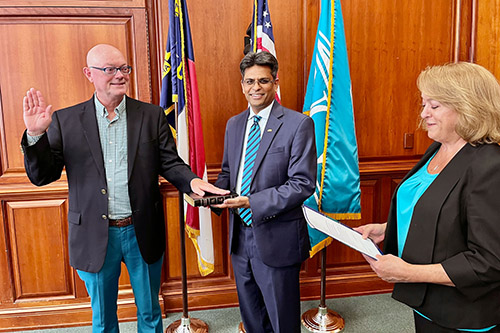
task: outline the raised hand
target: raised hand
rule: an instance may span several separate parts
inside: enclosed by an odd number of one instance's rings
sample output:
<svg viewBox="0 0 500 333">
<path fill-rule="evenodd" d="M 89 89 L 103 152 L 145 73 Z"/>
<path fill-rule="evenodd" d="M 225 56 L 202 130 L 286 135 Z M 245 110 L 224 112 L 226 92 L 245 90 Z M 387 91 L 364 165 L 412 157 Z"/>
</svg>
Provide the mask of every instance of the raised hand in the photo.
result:
<svg viewBox="0 0 500 333">
<path fill-rule="evenodd" d="M 45 133 L 50 124 L 52 120 L 52 115 L 53 111 L 51 105 L 46 106 L 45 101 L 41 92 L 31 88 L 23 99 L 23 117 L 28 134 L 32 136 L 36 136 Z"/>
</svg>

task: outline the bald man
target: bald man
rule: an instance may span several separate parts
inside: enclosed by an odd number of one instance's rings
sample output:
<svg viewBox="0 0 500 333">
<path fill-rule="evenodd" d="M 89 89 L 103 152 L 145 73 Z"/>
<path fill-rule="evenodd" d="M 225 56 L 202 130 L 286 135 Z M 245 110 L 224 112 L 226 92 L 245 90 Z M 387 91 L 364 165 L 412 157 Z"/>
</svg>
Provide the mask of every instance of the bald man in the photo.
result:
<svg viewBox="0 0 500 333">
<path fill-rule="evenodd" d="M 203 195 L 205 191 L 220 194 L 228 193 L 198 178 L 177 154 L 175 143 L 162 108 L 151 104 L 144 103 L 126 96 L 132 68 L 118 49 L 110 45 L 101 44 L 93 47 L 87 54 L 87 66 L 83 68 L 84 75 L 95 87 L 94 96 L 83 103 L 53 112 L 51 105 L 47 105 L 40 91 L 31 88 L 23 99 L 23 114 L 26 130 L 22 139 L 22 145 L 25 155 L 25 168 L 31 182 L 38 186 L 46 185 L 60 178 L 62 170 L 66 168 L 69 190 L 68 230 L 70 262 L 84 282 L 91 299 L 93 332 L 119 332 L 116 310 L 121 261 L 126 264 L 134 294 L 137 307 L 138 331 L 162 333 L 162 315 L 158 300 L 162 263 L 165 247 L 165 233 L 163 204 L 158 184 L 158 175 L 162 176 L 183 192 L 193 192 Z"/>
</svg>

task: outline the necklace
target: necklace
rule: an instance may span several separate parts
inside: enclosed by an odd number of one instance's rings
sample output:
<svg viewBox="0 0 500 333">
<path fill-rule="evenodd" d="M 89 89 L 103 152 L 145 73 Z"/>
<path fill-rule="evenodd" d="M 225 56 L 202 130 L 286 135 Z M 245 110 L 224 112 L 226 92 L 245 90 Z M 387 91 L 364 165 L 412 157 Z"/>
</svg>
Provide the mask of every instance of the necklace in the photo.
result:
<svg viewBox="0 0 500 333">
<path fill-rule="evenodd" d="M 456 148 L 451 151 L 446 151 L 448 152 L 442 151 L 440 148 L 439 150 L 432 159 L 431 163 L 433 160 L 436 164 L 434 167 L 430 168 L 430 172 L 434 172 L 440 168 L 441 166 L 446 167 L 446 166 L 450 161 L 458 152 L 465 144 L 465 142 Z"/>
<path fill-rule="evenodd" d="M 429 172 L 433 173 L 437 170 L 438 170 L 441 165 L 446 165 L 445 161 L 437 161 L 441 156 L 437 156 L 439 155 L 437 154 L 432 158 L 431 163 L 433 162 L 437 164 L 431 168 L 430 164 L 428 168 Z M 442 160 L 442 158 L 440 159 Z"/>
</svg>

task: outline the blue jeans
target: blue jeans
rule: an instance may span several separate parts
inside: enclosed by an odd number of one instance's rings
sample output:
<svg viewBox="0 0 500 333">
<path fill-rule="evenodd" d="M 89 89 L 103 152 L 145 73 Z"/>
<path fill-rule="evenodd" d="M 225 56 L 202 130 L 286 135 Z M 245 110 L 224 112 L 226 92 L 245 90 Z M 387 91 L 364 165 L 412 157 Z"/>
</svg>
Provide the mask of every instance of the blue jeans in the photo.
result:
<svg viewBox="0 0 500 333">
<path fill-rule="evenodd" d="M 117 313 L 118 282 L 121 272 L 121 261 L 125 263 L 129 274 L 137 308 L 137 322 L 138 332 L 143 333 L 149 332 L 162 333 L 162 314 L 158 299 L 161 280 L 161 273 L 163 258 L 152 264 L 147 264 L 142 257 L 138 245 L 133 224 L 125 227 L 109 227 L 107 251 L 105 261 L 100 271 L 96 273 L 91 273 L 77 270 L 78 275 L 85 283 L 87 291 L 91 299 L 92 315 L 92 333 L 112 333 L 119 332 Z"/>
</svg>

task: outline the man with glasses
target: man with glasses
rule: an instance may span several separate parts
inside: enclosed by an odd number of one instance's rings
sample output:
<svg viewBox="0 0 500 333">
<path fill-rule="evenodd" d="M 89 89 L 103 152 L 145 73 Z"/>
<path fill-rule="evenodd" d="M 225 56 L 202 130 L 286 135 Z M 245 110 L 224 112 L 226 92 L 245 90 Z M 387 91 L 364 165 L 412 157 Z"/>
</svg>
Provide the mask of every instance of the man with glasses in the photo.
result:
<svg viewBox="0 0 500 333">
<path fill-rule="evenodd" d="M 229 120 L 226 127 L 224 153 L 221 172 L 215 185 L 239 193 L 239 197 L 229 199 L 215 208 L 230 208 L 230 251 L 237 288 L 241 314 L 246 331 L 251 333 L 270 332 L 300 332 L 300 302 L 299 273 L 301 264 L 309 255 L 310 246 L 306 222 L 300 205 L 314 192 L 316 180 L 316 152 L 313 120 L 301 113 L 282 107 L 275 99 L 278 83 L 278 61 L 269 52 L 247 53 L 240 63 L 242 90 L 249 104 L 249 108 Z"/>
<path fill-rule="evenodd" d="M 158 175 L 162 176 L 183 192 L 194 192 L 201 195 L 206 191 L 218 194 L 228 193 L 198 178 L 178 155 L 164 112 L 161 107 L 139 101 L 126 96 L 132 67 L 128 65 L 122 53 L 112 45 L 98 44 L 87 53 L 87 66 L 83 70 L 86 77 L 95 87 L 95 93 L 89 101 L 54 112 L 51 105 L 47 106 L 40 91 L 31 88 L 23 100 L 23 114 L 26 130 L 22 139 L 26 171 L 33 184 L 41 186 L 59 179 L 65 166 L 69 189 L 68 229 L 70 262 L 84 282 L 91 299 L 93 332 L 118 332 L 117 308 L 118 282 L 122 261 L 126 264 L 134 294 L 137 307 L 138 331 L 162 333 L 162 315 L 158 299 L 165 242 L 165 233 L 163 203 L 159 188 Z"/>
</svg>

